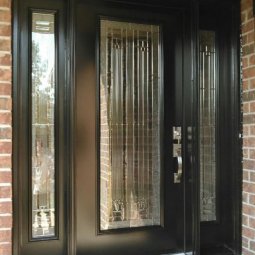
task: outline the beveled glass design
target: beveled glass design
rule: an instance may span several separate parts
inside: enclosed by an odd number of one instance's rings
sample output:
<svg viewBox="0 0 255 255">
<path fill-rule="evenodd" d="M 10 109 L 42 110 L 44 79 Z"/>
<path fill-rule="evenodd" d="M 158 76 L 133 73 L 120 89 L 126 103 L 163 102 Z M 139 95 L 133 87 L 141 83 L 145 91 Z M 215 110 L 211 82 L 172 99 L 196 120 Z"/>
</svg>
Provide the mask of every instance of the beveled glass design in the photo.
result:
<svg viewBox="0 0 255 255">
<path fill-rule="evenodd" d="M 212 221 L 216 220 L 216 64 L 215 41 L 215 32 L 211 31 L 200 31 L 200 140 L 200 199 L 201 209 L 200 213 L 201 221 Z"/>
<path fill-rule="evenodd" d="M 32 238 L 41 238 L 55 236 L 56 232 L 55 227 L 55 143 L 55 64 L 55 13 L 46 13 L 32 12 L 32 19 L 31 66 L 32 71 L 31 78 L 31 124 L 32 140 L 31 139 L 32 166 Z"/>
<path fill-rule="evenodd" d="M 100 230 L 160 225 L 160 182 L 161 170 L 160 159 L 161 135 L 160 114 L 161 84 L 162 80 L 161 73 L 161 57 L 160 26 L 113 21 L 102 19 L 100 37 L 100 226 Z"/>
</svg>

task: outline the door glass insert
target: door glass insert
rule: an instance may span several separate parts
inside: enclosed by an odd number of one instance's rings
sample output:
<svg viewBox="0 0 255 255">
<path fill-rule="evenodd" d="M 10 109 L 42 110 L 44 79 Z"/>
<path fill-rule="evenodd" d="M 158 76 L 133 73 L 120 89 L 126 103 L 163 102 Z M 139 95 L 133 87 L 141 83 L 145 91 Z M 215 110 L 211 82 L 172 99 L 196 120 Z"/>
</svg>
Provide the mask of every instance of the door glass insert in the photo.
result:
<svg viewBox="0 0 255 255">
<path fill-rule="evenodd" d="M 200 31 L 200 171 L 200 190 L 201 212 L 200 211 L 201 221 L 211 221 L 216 220 L 216 64 L 215 41 L 215 32 L 211 31 Z"/>
<path fill-rule="evenodd" d="M 101 19 L 100 42 L 100 226 L 101 230 L 147 226 L 160 225 L 160 199 L 161 157 L 160 153 L 161 141 L 160 131 L 161 127 L 160 123 L 161 87 L 162 78 L 160 72 L 161 54 L 160 27 L 156 25 L 149 25 L 106 20 Z"/>
<path fill-rule="evenodd" d="M 54 131 L 55 105 L 55 21 L 55 14 L 34 12 L 32 15 L 32 31 L 31 54 L 31 104 L 31 125 L 32 139 L 31 141 L 32 165 L 32 238 L 37 238 L 55 236 L 55 135 Z"/>
</svg>

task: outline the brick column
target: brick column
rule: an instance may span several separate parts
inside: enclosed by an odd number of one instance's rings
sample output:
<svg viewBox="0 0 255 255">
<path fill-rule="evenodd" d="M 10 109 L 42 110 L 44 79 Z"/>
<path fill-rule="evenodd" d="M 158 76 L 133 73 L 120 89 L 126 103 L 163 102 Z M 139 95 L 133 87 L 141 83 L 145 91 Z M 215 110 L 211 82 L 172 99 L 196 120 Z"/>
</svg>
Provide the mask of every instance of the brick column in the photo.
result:
<svg viewBox="0 0 255 255">
<path fill-rule="evenodd" d="M 243 45 L 243 56 L 242 60 L 243 70 L 243 130 L 244 134 L 243 145 L 243 233 L 242 231 L 243 239 L 243 255 L 248 255 L 255 254 L 255 63 L 254 40 L 255 42 L 254 31 L 253 2 L 252 0 L 241 0 L 242 33 Z"/>
<path fill-rule="evenodd" d="M 11 95 L 12 69 L 11 62 L 11 0 L 0 0 L 0 255 L 11 255 L 11 240 L 12 236 L 11 232 L 12 224 L 12 176 L 11 168 L 12 136 L 12 128 L 11 106 L 12 108 Z"/>
</svg>

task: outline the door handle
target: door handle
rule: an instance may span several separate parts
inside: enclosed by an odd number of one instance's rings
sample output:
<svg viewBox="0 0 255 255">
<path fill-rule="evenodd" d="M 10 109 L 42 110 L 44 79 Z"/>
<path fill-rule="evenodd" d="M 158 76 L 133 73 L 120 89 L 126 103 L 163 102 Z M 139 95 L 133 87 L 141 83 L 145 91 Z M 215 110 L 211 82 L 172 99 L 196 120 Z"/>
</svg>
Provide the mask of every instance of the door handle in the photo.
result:
<svg viewBox="0 0 255 255">
<path fill-rule="evenodd" d="M 181 183 L 182 175 L 183 171 L 182 166 L 182 136 L 181 127 L 173 127 L 173 163 L 174 179 L 174 183 Z"/>
</svg>

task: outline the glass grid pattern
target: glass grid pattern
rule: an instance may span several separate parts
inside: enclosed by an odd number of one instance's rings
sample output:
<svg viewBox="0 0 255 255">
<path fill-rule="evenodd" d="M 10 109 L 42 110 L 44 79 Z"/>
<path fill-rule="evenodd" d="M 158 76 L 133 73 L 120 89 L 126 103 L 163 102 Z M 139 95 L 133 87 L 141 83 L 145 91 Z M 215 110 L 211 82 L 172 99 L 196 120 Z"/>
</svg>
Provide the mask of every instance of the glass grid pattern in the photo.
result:
<svg viewBox="0 0 255 255">
<path fill-rule="evenodd" d="M 105 20 L 101 19 L 100 69 L 100 196 L 100 226 L 101 230 L 147 226 L 152 225 L 160 225 L 160 98 L 161 94 L 160 57 L 160 26 Z"/>
<path fill-rule="evenodd" d="M 200 195 L 201 213 L 200 211 L 201 221 L 212 221 L 216 220 L 216 63 L 215 40 L 215 32 L 211 31 L 200 31 Z"/>
<path fill-rule="evenodd" d="M 31 150 L 32 154 L 32 238 L 42 238 L 55 236 L 55 147 L 55 14 L 48 13 L 32 12 L 32 45 L 31 49 L 32 53 L 31 93 L 31 100 L 32 104 L 31 115 L 32 146 Z"/>
</svg>

